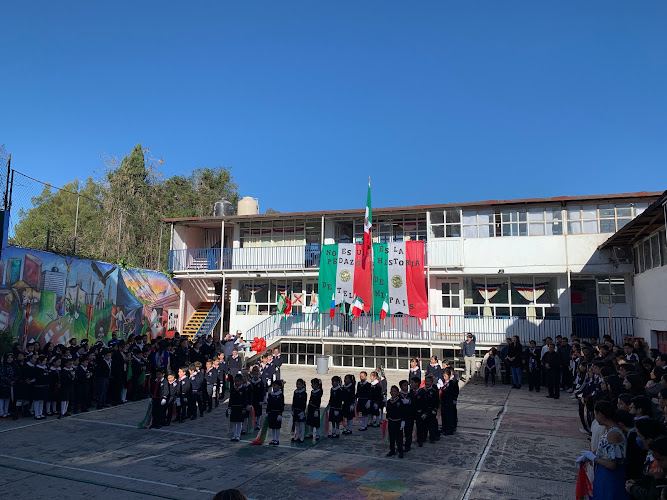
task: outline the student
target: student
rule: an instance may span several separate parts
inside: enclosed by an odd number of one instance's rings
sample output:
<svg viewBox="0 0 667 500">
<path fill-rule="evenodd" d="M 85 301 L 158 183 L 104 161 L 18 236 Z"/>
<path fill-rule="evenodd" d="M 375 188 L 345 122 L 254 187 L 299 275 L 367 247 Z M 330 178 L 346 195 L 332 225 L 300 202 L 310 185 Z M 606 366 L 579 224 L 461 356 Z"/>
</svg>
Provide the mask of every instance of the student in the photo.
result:
<svg viewBox="0 0 667 500">
<path fill-rule="evenodd" d="M 220 355 L 214 359 L 214 367 L 218 376 L 217 377 L 215 395 L 214 397 L 215 401 L 215 407 L 218 408 L 220 401 L 224 402 L 225 392 L 225 367 L 224 360 L 220 359 L 224 356 Z"/>
<path fill-rule="evenodd" d="M 252 372 L 252 377 L 250 381 L 250 403 L 254 409 L 256 424 L 255 430 L 260 430 L 261 426 L 262 410 L 262 404 L 265 398 L 265 389 L 264 382 L 262 381 L 259 367 L 254 366 Z"/>
<path fill-rule="evenodd" d="M 380 427 L 380 421 L 381 405 L 383 401 L 382 386 L 381 386 L 378 372 L 374 371 L 371 374 L 371 380 L 370 384 L 371 388 L 371 394 L 370 403 L 371 401 L 370 414 L 372 415 L 371 426 L 374 427 Z"/>
<path fill-rule="evenodd" d="M 412 358 L 410 361 L 410 366 L 408 376 L 408 380 L 412 380 L 411 379 L 416 377 L 420 379 L 421 381 L 421 370 L 419 364 L 420 360 L 417 358 Z"/>
<path fill-rule="evenodd" d="M 243 388 L 243 377 L 238 373 L 234 378 L 234 385 L 230 389 L 230 395 L 228 405 L 228 414 L 232 428 L 233 435 L 232 436 L 231 441 L 240 441 L 241 432 L 242 428 L 242 424 L 246 417 L 246 398 L 245 391 Z"/>
<path fill-rule="evenodd" d="M 300 378 L 296 382 L 296 389 L 294 392 L 292 406 L 292 414 L 295 426 L 295 433 L 291 440 L 293 442 L 297 441 L 301 443 L 304 442 L 306 419 L 307 401 L 307 395 L 305 385 L 305 381 Z"/>
<path fill-rule="evenodd" d="M 190 365 L 190 372 L 191 396 L 189 405 L 190 417 L 191 421 L 197 419 L 197 408 L 199 408 L 200 417 L 204 417 L 204 410 L 202 394 L 203 382 L 203 376 L 200 371 L 201 367 L 201 362 L 197 361 L 195 363 Z"/>
<path fill-rule="evenodd" d="M 64 368 L 60 369 L 61 404 L 60 413 L 58 418 L 67 417 L 71 415 L 68 411 L 70 403 L 74 400 L 76 375 L 73 366 L 73 359 L 66 359 Z"/>
<path fill-rule="evenodd" d="M 217 393 L 216 389 L 218 381 L 218 372 L 214 365 L 214 361 L 210 359 L 206 361 L 206 371 L 204 375 L 205 387 L 205 393 L 204 407 L 208 413 L 212 412 L 214 398 L 217 398 Z"/>
<path fill-rule="evenodd" d="M 380 413 L 379 417 L 378 426 L 381 425 L 384 418 L 384 407 L 385 409 L 388 393 L 388 383 L 385 375 L 383 366 L 379 366 L 376 371 L 378 373 L 380 384 L 382 388 L 382 398 L 379 405 Z"/>
<path fill-rule="evenodd" d="M 404 406 L 404 419 L 405 425 L 403 430 L 404 438 L 404 452 L 410 451 L 413 436 L 414 424 L 414 408 L 412 402 L 414 396 L 407 380 L 401 380 L 399 384 L 400 391 L 399 392 L 399 396 Z"/>
<path fill-rule="evenodd" d="M 5 418 L 9 416 L 10 412 L 10 404 L 12 400 L 12 393 L 18 379 L 17 372 L 14 363 L 14 353 L 5 353 L 2 365 L 0 365 L 0 417 Z M 18 418 L 14 414 L 14 419 Z"/>
<path fill-rule="evenodd" d="M 75 390 L 76 396 L 76 405 L 74 405 L 74 411 L 88 412 L 90 407 L 89 388 L 89 380 L 92 376 L 92 372 L 88 369 L 89 361 L 87 356 L 80 358 L 79 365 L 76 370 Z"/>
<path fill-rule="evenodd" d="M 436 384 L 442 379 L 442 368 L 438 360 L 437 356 L 433 355 L 430 359 L 430 363 L 426 369 L 426 374 L 429 375 L 429 374 L 433 376 L 433 383 Z"/>
<path fill-rule="evenodd" d="M 155 378 L 152 396 L 152 422 L 150 428 L 160 429 L 165 421 L 165 413 L 169 395 L 169 388 L 168 383 L 164 376 L 163 370 L 161 368 L 156 369 Z"/>
<path fill-rule="evenodd" d="M 545 369 L 548 393 L 547 398 L 559 399 L 560 393 L 560 376 L 561 362 L 554 343 L 550 342 L 548 345 L 548 350 L 542 357 L 542 364 Z"/>
<path fill-rule="evenodd" d="M 450 367 L 446 367 L 443 373 L 445 384 L 441 392 L 441 398 L 440 403 L 441 407 L 442 429 L 442 434 L 447 435 L 451 435 L 456 431 L 457 421 L 457 401 L 459 393 L 459 386 L 453 378 L 453 371 Z"/>
<path fill-rule="evenodd" d="M 232 352 L 232 356 L 227 361 L 228 377 L 230 380 L 234 380 L 237 374 L 241 373 L 242 369 L 242 361 L 238 354 L 238 349 L 234 348 Z"/>
<path fill-rule="evenodd" d="M 328 407 L 329 409 L 329 421 L 331 424 L 331 433 L 327 436 L 330 438 L 340 438 L 339 427 L 343 419 L 343 402 L 344 398 L 343 391 L 341 387 L 341 378 L 338 376 L 334 376 L 331 381 L 332 383 L 332 387 L 330 391 L 330 395 Z"/>
<path fill-rule="evenodd" d="M 425 383 L 424 387 L 425 393 L 425 409 L 426 421 L 429 438 L 430 443 L 434 443 L 439 439 L 437 425 L 437 412 L 439 405 L 439 395 L 437 387 L 434 384 L 434 377 L 428 374 L 425 378 Z"/>
<path fill-rule="evenodd" d="M 274 348 L 272 358 L 272 364 L 274 368 L 273 376 L 273 380 L 281 380 L 281 368 L 283 361 L 279 348 Z"/>
<path fill-rule="evenodd" d="M 320 379 L 315 378 L 311 380 L 312 391 L 311 389 L 310 399 L 308 403 L 306 424 L 308 427 L 308 434 L 305 438 L 312 438 L 315 431 L 316 436 L 316 440 L 320 440 L 320 408 L 323 391 L 322 390 L 322 383 Z"/>
<path fill-rule="evenodd" d="M 371 414 L 370 408 L 371 406 L 371 388 L 370 384 L 367 380 L 367 372 L 363 370 L 360 374 L 360 380 L 357 386 L 356 394 L 357 400 L 357 410 L 362 416 L 362 424 L 359 431 L 366 431 L 367 429 L 368 415 Z"/>
<path fill-rule="evenodd" d="M 341 434 L 347 435 L 352 434 L 353 423 L 355 416 L 355 406 L 356 396 L 355 392 L 356 388 L 356 383 L 354 375 L 349 374 L 344 377 L 344 386 L 342 387 L 343 395 L 343 410 L 342 412 L 344 420 L 344 429 Z"/>
<path fill-rule="evenodd" d="M 488 387 L 489 378 L 491 379 L 491 383 L 493 388 L 495 386 L 496 378 L 498 371 L 500 367 L 500 360 L 497 354 L 497 349 L 493 346 L 486 354 L 483 359 L 482 364 L 482 370 L 484 374 L 485 386 Z M 443 376 L 443 381 L 448 380 Z"/>
<path fill-rule="evenodd" d="M 279 438 L 283 413 L 285 405 L 284 400 L 284 395 L 282 389 L 283 385 L 281 381 L 278 380 L 274 381 L 272 386 L 273 390 L 267 397 L 267 418 L 269 423 L 269 427 L 273 432 L 273 440 L 268 444 L 276 446 L 279 445 Z"/>
<path fill-rule="evenodd" d="M 188 368 L 184 366 L 178 369 L 178 382 L 180 386 L 179 395 L 180 403 L 180 410 L 177 421 L 182 424 L 189 415 L 189 409 L 190 401 L 192 398 L 192 388 Z"/>
<path fill-rule="evenodd" d="M 42 355 L 37 358 L 37 364 L 35 365 L 33 394 L 34 408 L 34 418 L 37 420 L 45 419 L 44 410 L 44 404 L 49 394 L 50 375 L 46 365 L 46 357 Z"/>
<path fill-rule="evenodd" d="M 243 436 L 248 432 L 250 425 L 251 414 L 253 406 L 252 405 L 252 390 L 251 385 L 249 380 L 249 375 L 242 374 L 243 383 L 242 387 L 243 387 L 246 405 L 246 417 L 243 422 L 241 433 Z"/>
<path fill-rule="evenodd" d="M 396 455 L 396 448 L 398 448 L 398 454 L 399 458 L 403 458 L 403 431 L 405 428 L 405 421 L 404 419 L 407 409 L 399 396 L 399 388 L 395 385 L 391 387 L 391 397 L 387 402 L 387 421 L 390 443 L 390 450 L 387 457 Z"/>
<path fill-rule="evenodd" d="M 46 408 L 45 412 L 46 416 L 50 416 L 58 414 L 57 406 L 60 399 L 60 393 L 61 387 L 60 382 L 61 358 L 56 358 L 52 360 L 51 365 L 48 369 L 49 379 L 49 391 L 48 398 L 46 402 Z"/>
<path fill-rule="evenodd" d="M 411 380 L 413 413 L 413 417 L 417 427 L 417 437 L 418 447 L 422 447 L 428 432 L 426 401 L 426 389 L 420 387 L 421 381 L 415 377 Z M 432 385 L 432 375 L 429 379 Z"/>
<path fill-rule="evenodd" d="M 169 426 L 172 420 L 174 406 L 176 405 L 177 409 L 177 419 L 178 417 L 178 409 L 180 405 L 179 392 L 179 384 L 174 373 L 171 371 L 169 371 L 167 376 L 168 386 L 168 395 L 167 406 L 164 425 Z"/>
</svg>

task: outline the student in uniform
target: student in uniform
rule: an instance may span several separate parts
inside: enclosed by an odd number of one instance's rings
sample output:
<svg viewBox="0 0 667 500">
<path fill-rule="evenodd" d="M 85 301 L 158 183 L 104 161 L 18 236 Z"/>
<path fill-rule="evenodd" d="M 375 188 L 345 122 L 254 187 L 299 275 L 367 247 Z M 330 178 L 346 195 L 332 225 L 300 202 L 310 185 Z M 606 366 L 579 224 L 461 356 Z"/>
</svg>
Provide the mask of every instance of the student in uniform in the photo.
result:
<svg viewBox="0 0 667 500">
<path fill-rule="evenodd" d="M 179 384 L 173 371 L 169 371 L 167 375 L 168 387 L 168 395 L 167 408 L 166 412 L 164 425 L 169 426 L 172 420 L 174 406 L 176 405 L 177 409 L 177 420 L 179 411 L 178 409 L 180 405 L 179 394 Z"/>
<path fill-rule="evenodd" d="M 529 346 L 526 350 L 526 355 L 528 366 L 529 391 L 540 392 L 540 381 L 542 373 L 541 362 L 542 353 L 541 348 L 538 348 L 535 341 L 531 339 Z"/>
<path fill-rule="evenodd" d="M 46 402 L 46 408 L 45 412 L 46 416 L 58 415 L 58 403 L 60 399 L 60 394 L 61 388 L 60 377 L 61 365 L 62 361 L 59 357 L 52 360 L 51 365 L 48 370 L 49 376 L 49 391 L 48 398 Z"/>
<path fill-rule="evenodd" d="M 74 412 L 80 411 L 85 412 L 89 412 L 90 403 L 88 386 L 88 382 L 92 374 L 88 369 L 89 361 L 87 356 L 83 356 L 79 361 L 79 364 L 76 370 L 75 386 L 76 402 L 74 406 Z"/>
<path fill-rule="evenodd" d="M 440 403 L 441 407 L 442 429 L 442 434 L 447 435 L 451 435 L 456 431 L 457 421 L 457 401 L 459 393 L 459 388 L 458 384 L 453 378 L 453 370 L 448 366 L 443 372 L 444 386 L 441 392 L 441 398 Z"/>
<path fill-rule="evenodd" d="M 74 400 L 76 375 L 73 366 L 73 359 L 66 359 L 64 368 L 60 369 L 61 404 L 60 413 L 58 417 L 59 418 L 70 416 L 69 409 L 70 402 Z"/>
<path fill-rule="evenodd" d="M 417 429 L 417 437 L 418 447 L 422 447 L 424 442 L 426 439 L 428 431 L 426 408 L 426 389 L 420 387 L 421 381 L 415 377 L 411 380 L 412 396 L 413 416 Z"/>
<path fill-rule="evenodd" d="M 34 418 L 37 420 L 45 419 L 44 410 L 44 404 L 49 394 L 50 375 L 46 365 L 46 357 L 42 355 L 38 357 L 34 372 L 33 403 L 34 401 Z"/>
<path fill-rule="evenodd" d="M 293 442 L 297 441 L 303 443 L 304 441 L 306 420 L 307 402 L 307 395 L 305 385 L 305 381 L 299 378 L 296 382 L 296 389 L 293 396 L 292 409 L 292 414 L 295 426 L 295 433 L 291 440 Z"/>
<path fill-rule="evenodd" d="M 380 412 L 378 424 L 379 425 L 381 424 L 384 418 L 384 411 L 387 400 L 388 392 L 388 383 L 385 375 L 383 366 L 379 366 L 376 371 L 378 374 L 380 383 L 382 390 L 382 398 L 379 406 L 380 408 Z"/>
<path fill-rule="evenodd" d="M 408 376 L 408 380 L 410 380 L 415 377 L 419 378 L 421 381 L 421 370 L 419 364 L 419 359 L 417 358 L 412 358 L 410 361 L 410 366 Z"/>
<path fill-rule="evenodd" d="M 342 388 L 343 394 L 343 409 L 342 413 L 344 418 L 344 429 L 341 434 L 347 435 L 352 434 L 353 423 L 355 416 L 355 408 L 356 394 L 355 396 L 356 383 L 354 375 L 349 374 L 344 377 L 344 384 Z"/>
<path fill-rule="evenodd" d="M 190 365 L 190 372 L 191 396 L 189 405 L 190 417 L 191 421 L 197 419 L 197 408 L 199 408 L 200 417 L 204 417 L 204 411 L 202 394 L 203 382 L 203 376 L 200 371 L 201 364 L 198 360 L 195 363 Z"/>
<path fill-rule="evenodd" d="M 270 353 L 267 352 L 265 355 L 265 362 L 264 367 L 262 371 L 262 377 L 264 381 L 266 390 L 266 397 L 268 394 L 271 390 L 275 372 L 275 366 L 272 361 L 273 359 Z"/>
<path fill-rule="evenodd" d="M 414 410 L 412 402 L 413 395 L 410 389 L 410 386 L 407 380 L 401 380 L 399 384 L 400 389 L 399 396 L 404 406 L 404 419 L 405 425 L 403 430 L 404 438 L 404 451 L 406 452 L 410 451 L 413 437 L 414 423 Z"/>
<path fill-rule="evenodd" d="M 192 398 L 192 389 L 187 366 L 184 366 L 180 368 L 179 367 L 178 376 L 179 389 L 180 409 L 177 422 L 183 423 L 189 415 L 189 402 Z"/>
<path fill-rule="evenodd" d="M 240 441 L 242 424 L 246 416 L 246 400 L 245 391 L 243 388 L 243 378 L 239 373 L 233 379 L 234 383 L 230 390 L 230 395 L 228 405 L 228 414 L 232 428 L 232 436 L 231 441 Z"/>
<path fill-rule="evenodd" d="M 338 376 L 334 376 L 331 381 L 332 383 L 332 387 L 330 391 L 330 395 L 328 407 L 329 409 L 329 421 L 331 424 L 331 433 L 327 436 L 330 438 L 340 438 L 339 427 L 343 419 L 343 401 L 344 397 L 341 385 L 341 378 Z"/>
<path fill-rule="evenodd" d="M 406 408 L 399 395 L 399 390 L 397 386 L 391 386 L 391 397 L 387 402 L 387 421 L 390 443 L 390 450 L 387 457 L 396 455 L 396 448 L 398 448 L 398 454 L 399 458 L 403 459 L 403 432 L 405 428 L 405 419 Z"/>
<path fill-rule="evenodd" d="M 261 426 L 262 410 L 262 404 L 265 398 L 265 387 L 263 381 L 262 381 L 259 367 L 254 366 L 252 372 L 252 377 L 250 381 L 251 404 L 254 409 L 256 423 L 255 430 L 260 430 Z"/>
<path fill-rule="evenodd" d="M 372 417 L 371 426 L 374 427 L 380 427 L 380 420 L 381 406 L 383 401 L 382 386 L 380 382 L 379 375 L 377 372 L 373 371 L 370 376 L 371 380 L 370 384 L 371 388 L 371 406 L 370 408 Z"/>
<path fill-rule="evenodd" d="M 274 368 L 274 372 L 273 377 L 274 380 L 281 380 L 281 367 L 283 363 L 283 360 L 281 356 L 279 348 L 274 348 L 272 358 L 272 364 Z"/>
<path fill-rule="evenodd" d="M 427 375 L 433 375 L 433 385 L 437 386 L 438 382 L 442 380 L 442 368 L 438 360 L 437 356 L 433 355 L 430 359 L 430 363 L 427 367 L 426 372 Z"/>
<path fill-rule="evenodd" d="M 5 418 L 10 415 L 10 404 L 12 401 L 12 394 L 18 378 L 16 368 L 14 364 L 14 353 L 5 353 L 2 365 L 0 365 L 0 417 Z M 14 415 L 13 415 L 14 419 L 18 418 Z"/>
<path fill-rule="evenodd" d="M 282 415 L 285 406 L 284 399 L 284 395 L 282 389 L 283 385 L 281 381 L 278 380 L 274 381 L 272 386 L 273 390 L 267 397 L 267 418 L 269 423 L 269 427 L 273 432 L 273 438 L 269 445 L 279 445 L 279 438 L 282 420 Z"/>
<path fill-rule="evenodd" d="M 224 401 L 224 362 L 219 359 L 217 356 L 213 361 L 213 366 L 216 371 L 217 377 L 215 384 L 214 399 L 216 408 L 218 407 L 221 400 Z"/>
<path fill-rule="evenodd" d="M 242 372 L 242 361 L 238 354 L 238 349 L 234 348 L 232 352 L 232 356 L 227 361 L 227 367 L 228 379 L 230 383 L 230 387 L 234 382 L 236 375 Z"/>
<path fill-rule="evenodd" d="M 307 415 L 306 424 L 308 427 L 308 434 L 305 438 L 312 438 L 314 432 L 316 435 L 316 440 L 320 440 L 320 408 L 323 391 L 322 390 L 322 383 L 320 379 L 314 377 L 311 381 L 312 392 L 311 392 L 307 410 Z"/>
<path fill-rule="evenodd" d="M 206 361 L 206 372 L 204 376 L 206 387 L 204 406 L 207 412 L 212 412 L 213 407 L 213 403 L 214 397 L 217 397 L 216 390 L 218 375 L 217 369 L 214 366 L 214 361 L 210 359 Z"/>
<path fill-rule="evenodd" d="M 434 384 L 434 377 L 428 374 L 425 378 L 425 387 L 424 385 L 425 392 L 426 420 L 430 443 L 434 443 L 439 439 L 437 425 L 437 412 L 439 405 L 439 392 L 437 388 Z"/>
<path fill-rule="evenodd" d="M 357 410 L 362 416 L 362 424 L 359 431 L 367 431 L 368 416 L 371 414 L 370 407 L 371 409 L 371 386 L 367 379 L 367 372 L 363 370 L 360 374 L 360 380 L 357 386 L 356 397 L 357 395 Z"/>
<path fill-rule="evenodd" d="M 150 428 L 160 429 L 164 423 L 166 408 L 168 402 L 169 392 L 169 388 L 167 380 L 164 377 L 163 368 L 156 368 L 152 399 L 152 422 Z"/>
</svg>

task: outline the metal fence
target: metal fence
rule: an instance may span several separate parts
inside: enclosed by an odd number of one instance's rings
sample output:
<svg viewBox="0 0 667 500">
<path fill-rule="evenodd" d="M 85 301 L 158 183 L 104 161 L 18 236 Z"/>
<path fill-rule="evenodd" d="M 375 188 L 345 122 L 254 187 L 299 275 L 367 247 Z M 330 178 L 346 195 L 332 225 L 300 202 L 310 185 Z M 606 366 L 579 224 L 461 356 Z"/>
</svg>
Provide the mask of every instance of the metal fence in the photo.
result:
<svg viewBox="0 0 667 500">
<path fill-rule="evenodd" d="M 336 338 L 342 340 L 370 340 L 404 341 L 408 345 L 412 342 L 424 342 L 449 345 L 462 342 L 466 332 L 474 333 L 478 344 L 497 345 L 504 343 L 507 337 L 518 336 L 523 345 L 534 339 L 539 344 L 545 337 L 568 336 L 574 333 L 581 339 L 600 338 L 604 335 L 611 335 L 616 343 L 621 343 L 624 338 L 633 336 L 633 317 L 606 318 L 600 317 L 556 317 L 542 318 L 450 316 L 442 315 L 433 315 L 424 320 L 408 316 L 390 315 L 383 320 L 377 315 L 365 314 L 354 320 L 346 315 L 336 314 L 331 319 L 328 314 L 304 313 L 285 316 L 270 316 L 246 332 L 245 338 L 252 339 L 256 337 L 268 340 L 278 337 Z"/>
</svg>

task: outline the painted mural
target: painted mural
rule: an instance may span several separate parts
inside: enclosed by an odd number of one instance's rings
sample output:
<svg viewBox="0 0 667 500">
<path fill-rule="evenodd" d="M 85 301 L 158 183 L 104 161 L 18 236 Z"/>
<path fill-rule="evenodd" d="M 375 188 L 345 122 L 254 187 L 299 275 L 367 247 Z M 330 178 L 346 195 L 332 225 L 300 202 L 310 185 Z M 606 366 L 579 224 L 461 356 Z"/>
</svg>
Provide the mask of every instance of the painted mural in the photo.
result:
<svg viewBox="0 0 667 500">
<path fill-rule="evenodd" d="M 147 334 L 149 338 L 173 336 L 177 327 L 180 302 L 180 290 L 177 282 L 158 272 L 135 269 L 122 269 L 117 265 L 69 257 L 17 247 L 6 247 L 0 257 L 0 331 L 8 331 L 23 344 L 35 339 L 42 345 L 47 342 L 65 344 L 73 337 L 107 341 L 114 331 L 122 339 L 132 334 Z"/>
</svg>

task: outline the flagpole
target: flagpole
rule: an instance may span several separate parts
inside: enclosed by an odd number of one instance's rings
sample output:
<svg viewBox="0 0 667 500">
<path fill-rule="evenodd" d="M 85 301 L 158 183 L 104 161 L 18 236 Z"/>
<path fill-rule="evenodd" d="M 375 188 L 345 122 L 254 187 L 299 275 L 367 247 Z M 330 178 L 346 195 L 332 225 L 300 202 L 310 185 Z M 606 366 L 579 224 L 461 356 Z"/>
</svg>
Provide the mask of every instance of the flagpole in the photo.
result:
<svg viewBox="0 0 667 500">
<path fill-rule="evenodd" d="M 374 295 L 373 290 L 374 278 L 373 274 L 374 260 L 373 250 L 372 231 L 372 226 L 371 224 L 370 233 L 370 255 L 371 261 L 370 265 L 371 283 L 371 312 L 372 318 L 371 322 L 372 334 L 372 340 L 374 344 L 376 340 L 376 335 L 374 323 L 375 318 L 374 307 Z M 369 174 L 369 191 L 371 184 L 371 177 Z"/>
</svg>

